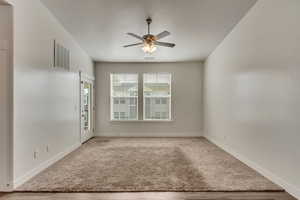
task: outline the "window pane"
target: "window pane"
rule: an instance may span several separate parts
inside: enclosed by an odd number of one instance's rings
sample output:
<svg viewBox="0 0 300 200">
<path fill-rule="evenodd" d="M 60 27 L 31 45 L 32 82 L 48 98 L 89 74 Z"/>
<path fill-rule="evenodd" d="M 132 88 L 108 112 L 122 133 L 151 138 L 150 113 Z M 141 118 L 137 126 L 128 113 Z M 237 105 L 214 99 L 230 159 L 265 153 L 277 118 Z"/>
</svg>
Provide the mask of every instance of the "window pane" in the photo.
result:
<svg viewBox="0 0 300 200">
<path fill-rule="evenodd" d="M 154 97 L 146 97 L 145 100 L 145 118 L 148 119 L 168 120 L 169 118 L 169 97 L 160 98 Z M 161 102 L 166 102 L 166 104 L 161 104 L 163 103 L 157 104 L 158 99 L 160 103 Z"/>
<path fill-rule="evenodd" d="M 138 75 L 136 74 L 112 74 L 111 77 L 111 104 L 112 114 L 111 116 L 113 120 L 137 120 L 138 118 L 137 108 L 138 104 L 137 100 L 138 98 Z"/>
<path fill-rule="evenodd" d="M 144 116 L 145 120 L 170 120 L 171 118 L 170 113 L 171 113 L 170 109 L 171 99 L 171 74 L 167 73 L 154 73 L 150 74 L 144 74 L 143 78 L 144 102 L 145 103 L 144 108 Z"/>
<path fill-rule="evenodd" d="M 144 74 L 144 95 L 147 96 L 169 96 L 170 94 L 171 75 L 169 74 L 163 73 L 159 73 L 157 74 Z"/>
<path fill-rule="evenodd" d="M 113 74 L 112 77 L 112 82 L 113 96 L 118 96 L 122 97 L 131 96 L 137 96 L 138 94 L 138 75 L 136 74 Z"/>
<path fill-rule="evenodd" d="M 114 98 L 114 104 L 119 104 L 119 98 Z"/>
<path fill-rule="evenodd" d="M 113 114 L 113 119 L 130 120 L 137 119 L 137 97 L 113 97 L 113 103 L 114 103 L 112 107 L 114 115 Z M 119 104 L 115 104 L 115 102 L 120 102 Z"/>
<path fill-rule="evenodd" d="M 119 119 L 119 112 L 114 112 L 114 119 Z"/>
</svg>

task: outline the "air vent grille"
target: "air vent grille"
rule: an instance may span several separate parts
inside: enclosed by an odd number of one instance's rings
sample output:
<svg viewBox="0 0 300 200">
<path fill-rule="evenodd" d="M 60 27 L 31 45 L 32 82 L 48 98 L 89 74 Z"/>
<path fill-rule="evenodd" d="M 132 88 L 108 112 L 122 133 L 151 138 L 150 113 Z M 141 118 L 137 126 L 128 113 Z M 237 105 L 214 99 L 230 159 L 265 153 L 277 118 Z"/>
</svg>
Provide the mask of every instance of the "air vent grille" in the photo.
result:
<svg viewBox="0 0 300 200">
<path fill-rule="evenodd" d="M 70 70 L 70 50 L 64 47 L 64 46 L 60 44 L 55 40 L 54 41 L 54 58 L 53 67 L 56 68 L 64 69 L 66 70 Z"/>
</svg>

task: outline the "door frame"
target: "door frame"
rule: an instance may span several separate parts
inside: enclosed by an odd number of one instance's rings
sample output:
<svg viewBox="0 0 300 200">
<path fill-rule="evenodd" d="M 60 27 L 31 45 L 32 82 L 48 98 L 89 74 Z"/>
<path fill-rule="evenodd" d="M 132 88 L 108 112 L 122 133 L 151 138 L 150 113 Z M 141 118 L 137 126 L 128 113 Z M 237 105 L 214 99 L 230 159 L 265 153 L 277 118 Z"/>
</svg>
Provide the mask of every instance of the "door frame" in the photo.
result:
<svg viewBox="0 0 300 200">
<path fill-rule="evenodd" d="M 4 171 L 0 172 L 7 175 L 0 181 L 0 192 L 11 192 L 13 189 L 13 171 L 14 167 L 13 158 L 13 147 L 14 143 L 13 130 L 14 121 L 13 123 L 14 116 L 13 109 L 13 98 L 14 100 L 13 91 L 13 72 L 14 74 L 13 56 L 13 6 L 9 4 L 4 2 L 5 3 L 0 5 L 4 19 L 8 19 L 7 24 L 3 28 L 1 22 L 0 28 L 10 29 L 9 30 L 10 35 L 6 35 L 0 38 L 0 50 L 6 58 L 7 65 L 5 71 L 5 75 L 7 76 L 7 80 L 3 87 L 5 87 L 4 91 L 6 95 L 7 107 L 7 112 L 1 116 L 1 120 L 5 119 L 4 124 L 5 122 L 4 132 L 1 128 L 0 135 L 0 144 L 3 148 L 4 152 L 0 152 L 0 156 L 1 156 L 0 160 L 5 162 L 0 169 Z"/>
<path fill-rule="evenodd" d="M 79 74 L 79 103 L 79 115 L 80 133 L 80 142 L 81 144 L 85 142 L 91 138 L 94 137 L 95 131 L 95 77 L 88 75 L 80 71 Z M 91 133 L 87 138 L 83 136 L 83 129 L 82 110 L 82 87 L 84 82 L 90 83 L 91 85 L 91 121 L 90 133 Z"/>
</svg>

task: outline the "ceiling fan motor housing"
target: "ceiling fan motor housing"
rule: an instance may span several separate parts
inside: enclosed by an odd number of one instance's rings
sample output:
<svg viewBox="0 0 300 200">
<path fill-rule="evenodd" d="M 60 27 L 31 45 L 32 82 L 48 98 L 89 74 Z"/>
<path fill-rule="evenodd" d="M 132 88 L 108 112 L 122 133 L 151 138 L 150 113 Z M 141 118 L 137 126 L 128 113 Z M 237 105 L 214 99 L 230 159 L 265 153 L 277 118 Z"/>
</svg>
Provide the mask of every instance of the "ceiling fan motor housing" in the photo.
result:
<svg viewBox="0 0 300 200">
<path fill-rule="evenodd" d="M 148 34 L 146 35 L 144 35 L 143 38 L 145 42 L 145 43 L 149 44 L 153 44 L 156 40 L 156 37 L 154 35 Z"/>
</svg>

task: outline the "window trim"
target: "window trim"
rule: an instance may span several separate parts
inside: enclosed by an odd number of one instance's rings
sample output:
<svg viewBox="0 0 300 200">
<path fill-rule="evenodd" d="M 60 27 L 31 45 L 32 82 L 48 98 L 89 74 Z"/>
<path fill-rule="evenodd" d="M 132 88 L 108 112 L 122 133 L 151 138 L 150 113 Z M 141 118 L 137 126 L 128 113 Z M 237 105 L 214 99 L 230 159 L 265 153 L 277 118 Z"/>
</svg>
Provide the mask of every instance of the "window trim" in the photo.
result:
<svg viewBox="0 0 300 200">
<path fill-rule="evenodd" d="M 172 73 L 166 72 L 153 72 L 149 73 L 143 73 L 143 82 L 142 84 L 143 88 L 143 92 L 142 96 L 143 100 L 143 121 L 149 121 L 156 122 L 154 121 L 160 122 L 164 122 L 173 121 L 172 114 Z M 164 96 L 170 98 L 169 99 L 169 118 L 167 119 L 146 119 L 145 105 L 146 107 L 145 100 L 146 98 L 144 94 L 145 90 L 145 84 L 144 79 L 145 81 L 145 75 L 147 74 L 168 74 L 170 78 L 169 82 L 170 86 L 170 94 L 168 96 Z M 162 98 L 163 96 L 154 96 L 152 97 Z"/>
<path fill-rule="evenodd" d="M 139 74 L 137 73 L 110 73 L 110 101 L 109 99 L 110 105 L 110 121 L 118 121 L 122 122 L 131 121 L 138 121 L 139 119 Z M 113 100 L 114 96 L 113 95 L 113 87 L 112 78 L 114 74 L 124 75 L 131 74 L 131 75 L 133 74 L 137 76 L 137 96 L 134 96 L 135 99 L 136 97 L 137 114 L 135 119 L 119 119 L 114 119 Z M 133 96 L 128 96 L 127 98 L 130 98 Z M 125 95 L 123 98 L 125 98 L 127 97 Z M 120 115 L 120 113 L 118 114 Z"/>
</svg>

